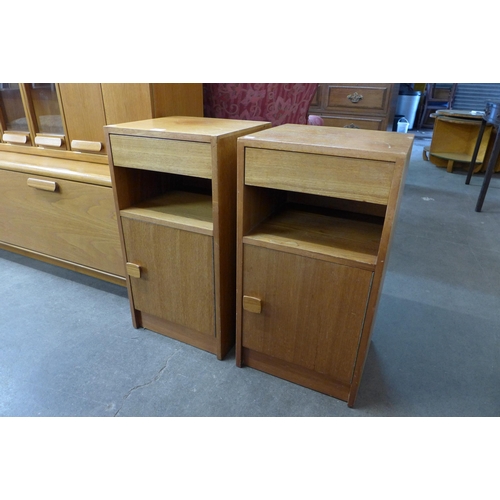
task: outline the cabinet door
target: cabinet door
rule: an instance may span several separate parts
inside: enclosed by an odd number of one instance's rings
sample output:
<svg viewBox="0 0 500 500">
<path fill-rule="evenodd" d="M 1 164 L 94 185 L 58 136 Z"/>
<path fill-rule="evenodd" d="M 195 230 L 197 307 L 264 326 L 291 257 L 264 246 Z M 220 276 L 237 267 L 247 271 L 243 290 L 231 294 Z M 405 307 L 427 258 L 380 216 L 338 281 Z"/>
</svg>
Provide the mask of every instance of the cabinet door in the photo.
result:
<svg viewBox="0 0 500 500">
<path fill-rule="evenodd" d="M 215 337 L 213 249 L 213 238 L 210 236 L 121 217 L 125 244 L 127 261 L 139 265 L 142 275 L 138 278 L 130 277 L 134 308 L 141 311 L 210 336 Z"/>
<path fill-rule="evenodd" d="M 244 347 L 325 375 L 348 385 L 351 381 L 372 278 L 373 272 L 250 245 L 244 245 L 243 294 L 261 301 L 261 311 L 243 310 L 242 343 Z"/>
<path fill-rule="evenodd" d="M 2 134 L 1 140 L 8 143 L 30 145 L 30 131 L 29 124 L 23 102 L 20 85 L 17 83 L 0 83 L 0 127 Z"/>
<path fill-rule="evenodd" d="M 59 84 L 59 88 L 68 136 L 68 140 L 71 150 L 105 154 L 104 134 L 103 128 L 106 124 L 100 83 L 66 83 L 64 84 Z"/>
<path fill-rule="evenodd" d="M 101 83 L 104 106 L 106 114 L 106 121 L 108 125 L 148 119 L 153 118 L 152 111 L 152 100 L 150 84 L 146 83 Z"/>
<path fill-rule="evenodd" d="M 0 223 L 0 241 L 88 267 L 123 276 L 124 272 L 116 216 L 111 188 L 66 180 L 25 174 L 18 172 L 0 170 L 0 200 L 2 200 Z"/>
</svg>

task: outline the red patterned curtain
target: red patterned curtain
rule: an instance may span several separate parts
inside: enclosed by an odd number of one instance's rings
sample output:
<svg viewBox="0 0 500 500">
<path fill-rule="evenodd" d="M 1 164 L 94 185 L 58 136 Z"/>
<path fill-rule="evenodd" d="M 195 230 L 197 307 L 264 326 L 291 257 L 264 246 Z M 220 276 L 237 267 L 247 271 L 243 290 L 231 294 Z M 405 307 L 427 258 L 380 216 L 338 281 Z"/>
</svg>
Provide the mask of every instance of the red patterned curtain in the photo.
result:
<svg viewBox="0 0 500 500">
<path fill-rule="evenodd" d="M 204 113 L 206 117 L 241 119 L 247 120 L 270 121 L 274 126 L 289 123 L 306 124 L 310 105 L 318 84 L 304 83 L 212 83 L 203 85 L 204 97 Z"/>
</svg>

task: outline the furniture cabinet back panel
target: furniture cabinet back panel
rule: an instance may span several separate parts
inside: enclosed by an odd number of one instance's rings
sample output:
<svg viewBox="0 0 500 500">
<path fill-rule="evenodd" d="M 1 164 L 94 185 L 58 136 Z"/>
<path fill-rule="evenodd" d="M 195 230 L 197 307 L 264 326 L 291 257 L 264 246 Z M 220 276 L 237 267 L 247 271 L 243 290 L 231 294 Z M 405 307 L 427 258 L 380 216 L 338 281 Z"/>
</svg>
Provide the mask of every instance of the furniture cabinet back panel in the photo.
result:
<svg viewBox="0 0 500 500">
<path fill-rule="evenodd" d="M 141 268 L 141 278 L 131 278 L 131 287 L 135 308 L 141 311 L 210 336 L 215 338 L 213 244 L 213 238 L 205 235 L 130 219 L 122 216 L 122 225 L 125 242 L 126 260 L 137 265 Z"/>
<path fill-rule="evenodd" d="M 111 188 L 47 177 L 29 175 L 23 173 L 0 170 L 0 193 L 3 215 L 0 219 L 0 241 L 11 244 L 110 273 L 123 276 L 124 272 L 118 233 L 118 229 Z M 54 187 L 47 191 L 44 186 Z"/>
<path fill-rule="evenodd" d="M 362 201 L 386 205 L 392 181 L 394 164 L 390 162 L 376 161 L 368 161 L 364 159 L 339 157 L 315 154 L 249 148 L 246 153 L 245 164 L 245 184 L 286 190 Z"/>
<path fill-rule="evenodd" d="M 166 140 L 155 138 L 136 137 L 111 134 L 110 139 L 114 165 L 137 169 L 141 169 L 193 176 L 210 179 L 212 175 L 212 168 L 211 147 L 209 143 L 181 141 L 175 140 Z"/>
<path fill-rule="evenodd" d="M 341 383 L 350 384 L 365 314 L 372 276 L 372 272 L 244 244 L 243 295 L 261 299 L 262 307 L 260 314 L 243 310 L 243 329 L 246 333 L 243 339 L 243 346 L 256 351 L 334 378 Z"/>
<path fill-rule="evenodd" d="M 314 256 L 321 259 L 339 263 L 348 263 L 357 267 L 373 270 L 376 263 L 381 237 L 382 225 L 370 222 L 360 221 L 300 210 L 300 206 L 296 207 L 292 205 L 294 209 L 284 209 L 274 214 L 243 238 L 244 242 L 276 249 L 286 252 Z"/>
</svg>

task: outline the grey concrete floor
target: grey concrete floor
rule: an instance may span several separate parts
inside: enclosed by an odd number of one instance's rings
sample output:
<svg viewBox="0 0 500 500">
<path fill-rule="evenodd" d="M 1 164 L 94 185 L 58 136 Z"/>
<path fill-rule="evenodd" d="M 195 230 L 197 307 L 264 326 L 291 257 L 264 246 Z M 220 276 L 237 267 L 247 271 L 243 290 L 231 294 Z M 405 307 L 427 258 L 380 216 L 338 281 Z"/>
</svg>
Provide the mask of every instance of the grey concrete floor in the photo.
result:
<svg viewBox="0 0 500 500">
<path fill-rule="evenodd" d="M 466 187 L 464 170 L 451 173 L 422 160 L 422 148 L 430 143 L 430 133 L 414 132 L 416 137 L 372 341 L 355 408 L 348 408 L 346 403 L 250 368 L 236 368 L 233 351 L 224 361 L 218 361 L 215 356 L 147 330 L 132 328 L 126 289 L 5 251 L 0 252 L 0 416 L 234 416 L 366 417 L 372 416 L 499 416 L 500 412 L 500 300 L 500 173 L 494 176 L 481 213 L 473 211 L 483 176 L 478 174 Z"/>
</svg>

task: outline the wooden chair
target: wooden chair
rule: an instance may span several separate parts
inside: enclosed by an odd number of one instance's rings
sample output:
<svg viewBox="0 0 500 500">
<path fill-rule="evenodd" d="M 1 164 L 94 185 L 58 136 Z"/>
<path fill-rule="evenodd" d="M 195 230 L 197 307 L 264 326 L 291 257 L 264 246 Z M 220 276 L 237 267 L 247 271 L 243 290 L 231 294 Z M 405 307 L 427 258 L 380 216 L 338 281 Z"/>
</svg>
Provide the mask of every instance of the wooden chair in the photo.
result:
<svg viewBox="0 0 500 500">
<path fill-rule="evenodd" d="M 457 84 L 454 83 L 450 84 L 427 83 L 422 108 L 420 115 L 418 127 L 419 129 L 424 128 L 433 128 L 433 123 L 428 124 L 427 122 L 431 114 L 438 110 L 451 109 L 455 97 Z"/>
<path fill-rule="evenodd" d="M 314 115 L 308 116 L 308 111 L 317 88 L 319 84 L 305 83 L 204 83 L 203 87 L 204 99 L 204 116 L 207 117 L 265 121 L 271 122 L 273 126 L 289 123 L 317 125 L 323 125 L 322 118 Z"/>
</svg>

